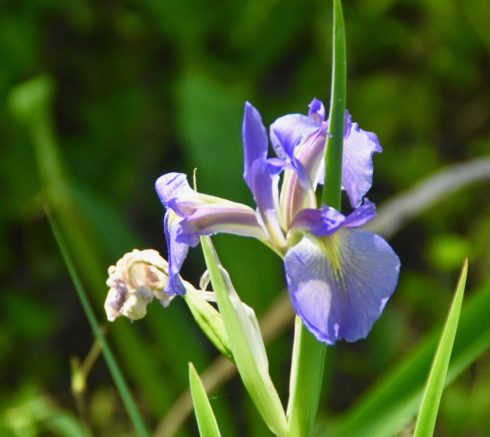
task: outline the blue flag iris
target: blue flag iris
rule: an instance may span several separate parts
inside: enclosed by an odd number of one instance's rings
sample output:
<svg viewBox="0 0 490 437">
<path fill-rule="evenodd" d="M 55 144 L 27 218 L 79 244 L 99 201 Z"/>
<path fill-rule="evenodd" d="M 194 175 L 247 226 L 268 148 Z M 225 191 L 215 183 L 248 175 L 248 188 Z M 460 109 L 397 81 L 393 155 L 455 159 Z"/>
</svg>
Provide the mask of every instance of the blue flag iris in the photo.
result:
<svg viewBox="0 0 490 437">
<path fill-rule="evenodd" d="M 289 114 L 279 118 L 270 127 L 270 140 L 276 156 L 268 157 L 268 136 L 258 111 L 249 103 L 245 104 L 242 131 L 244 151 L 244 178 L 254 197 L 256 210 L 242 204 L 197 192 L 190 187 L 185 174 L 173 173 L 163 175 L 156 181 L 156 190 L 166 209 L 164 227 L 168 247 L 169 277 L 165 291 L 168 295 L 185 294 L 185 289 L 179 274 L 189 248 L 198 244 L 200 235 L 227 233 L 257 238 L 283 258 L 287 283 L 293 309 L 311 333 L 320 341 L 331 345 L 340 339 L 355 341 L 366 336 L 395 289 L 401 262 L 388 243 L 378 235 L 357 228 L 375 217 L 375 205 L 364 197 L 372 184 L 373 167 L 372 155 L 382 151 L 376 135 L 361 129 L 346 112 L 345 119 L 342 173 L 342 184 L 353 210 L 348 216 L 326 205 L 318 206 L 315 194 L 317 186 L 325 181 L 324 156 L 328 122 L 323 104 L 315 98 L 309 106 L 308 115 Z"/>
</svg>

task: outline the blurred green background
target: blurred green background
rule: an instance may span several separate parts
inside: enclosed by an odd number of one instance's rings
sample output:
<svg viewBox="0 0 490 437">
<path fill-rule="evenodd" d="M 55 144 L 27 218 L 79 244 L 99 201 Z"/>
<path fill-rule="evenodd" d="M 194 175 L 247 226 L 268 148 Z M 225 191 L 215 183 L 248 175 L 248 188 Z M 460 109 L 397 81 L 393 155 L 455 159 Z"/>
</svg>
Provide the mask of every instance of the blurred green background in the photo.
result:
<svg viewBox="0 0 490 437">
<path fill-rule="evenodd" d="M 196 167 L 200 191 L 253 204 L 242 177 L 241 117 L 244 100 L 250 100 L 261 112 L 266 126 L 287 112 L 305 112 L 313 96 L 329 101 L 331 2 L 315 0 L 230 0 L 226 2 L 189 0 L 92 1 L 2 0 L 0 4 L 0 125 L 2 201 L 0 205 L 0 311 L 0 435 L 76 435 L 80 415 L 97 435 L 132 435 L 131 427 L 102 359 L 91 370 L 81 408 L 70 393 L 70 359 L 86 356 L 94 340 L 42 209 L 46 202 L 60 213 L 61 226 L 93 303 L 102 321 L 106 268 L 132 248 L 154 248 L 166 253 L 162 227 L 163 210 L 152 187 L 157 176 L 169 171 L 191 172 Z M 490 57 L 490 9 L 486 0 L 353 0 L 344 2 L 348 47 L 348 109 L 363 128 L 377 133 L 385 152 L 375 157 L 375 183 L 369 197 L 379 204 L 445 166 L 490 154 Z M 367 341 L 339 345 L 329 351 L 320 417 L 325 423 L 343 413 L 389 368 L 402 360 L 432 327 L 441 327 L 463 258 L 470 257 L 467 299 L 475 289 L 490 288 L 490 210 L 488 181 L 461 190 L 403 227 L 390 241 L 403 262 L 399 287 Z M 197 328 L 183 302 L 177 301 L 167 311 L 154 303 L 146 320 L 136 323 L 118 319 L 107 333 L 149 426 L 155 429 L 178 395 L 187 387 L 187 362 L 192 360 L 201 372 L 217 355 Z M 215 239 L 221 257 L 243 299 L 262 314 L 283 291 L 282 262 L 257 242 L 223 235 Z M 443 394 L 437 435 L 490 435 L 490 357 L 487 351 Z M 237 377 L 211 397 L 225 435 L 268 435 Z M 271 371 L 282 397 L 286 398 L 292 333 L 290 329 L 269 345 Z M 198 249 L 191 252 L 182 274 L 196 284 L 205 267 Z M 193 418 L 187 421 L 178 435 L 196 435 Z M 17 88 L 39 74 L 45 77 L 30 87 Z M 41 98 L 53 86 L 53 100 Z"/>
</svg>

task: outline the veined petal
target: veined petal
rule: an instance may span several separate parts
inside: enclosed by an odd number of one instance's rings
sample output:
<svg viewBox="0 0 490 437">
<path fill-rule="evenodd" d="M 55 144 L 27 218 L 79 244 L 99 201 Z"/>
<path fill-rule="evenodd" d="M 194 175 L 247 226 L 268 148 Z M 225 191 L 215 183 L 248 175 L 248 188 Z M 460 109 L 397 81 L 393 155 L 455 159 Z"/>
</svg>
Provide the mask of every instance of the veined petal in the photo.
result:
<svg viewBox="0 0 490 437">
<path fill-rule="evenodd" d="M 257 206 L 258 216 L 272 243 L 280 249 L 286 244 L 285 238 L 280 226 L 278 212 L 279 208 L 278 191 L 279 175 L 283 168 L 282 162 L 275 160 L 261 159 L 257 159 L 252 166 L 251 177 L 251 189 Z"/>
<path fill-rule="evenodd" d="M 340 339 L 352 342 L 365 337 L 381 314 L 387 301 L 394 291 L 398 280 L 400 261 L 387 242 L 377 235 L 361 230 L 342 229 L 330 237 L 316 238 L 310 235 L 305 235 L 300 242 L 288 251 L 284 259 L 289 291 L 294 309 L 310 332 L 319 340 L 331 344 Z"/>
<path fill-rule="evenodd" d="M 180 231 L 180 222 L 182 219 L 174 213 L 171 209 L 167 209 L 164 219 L 164 230 L 168 251 L 168 280 L 164 290 L 165 293 L 169 295 L 184 295 L 186 290 L 179 273 L 183 263 L 187 255 L 188 251 L 190 245 L 195 245 L 200 240 L 184 242 L 179 241 L 177 237 Z"/>
<path fill-rule="evenodd" d="M 258 159 L 265 159 L 267 155 L 268 143 L 267 134 L 259 112 L 249 103 L 249 102 L 245 102 L 244 113 L 242 128 L 242 137 L 244 149 L 244 178 L 250 189 L 251 187 L 251 170 L 254 162 Z"/>
<path fill-rule="evenodd" d="M 161 201 L 167 209 L 164 221 L 164 229 L 168 248 L 169 278 L 165 291 L 169 294 L 185 294 L 185 288 L 179 275 L 180 269 L 187 255 L 189 246 L 194 246 L 198 244 L 200 235 L 207 235 L 222 232 L 254 237 L 263 240 L 267 240 L 267 236 L 259 222 L 255 211 L 248 206 L 217 197 L 198 193 L 189 186 L 186 175 L 179 173 L 171 173 L 161 176 L 156 183 L 156 190 Z"/>
<path fill-rule="evenodd" d="M 370 201 L 366 198 L 364 198 L 362 205 L 353 210 L 346 218 L 344 224 L 343 222 L 343 227 L 348 228 L 353 228 L 362 226 L 368 222 L 376 216 L 376 207 L 374 203 Z"/>
<path fill-rule="evenodd" d="M 344 138 L 342 176 L 342 184 L 347 193 L 352 207 L 356 207 L 360 205 L 364 196 L 372 186 L 373 166 L 372 158 L 375 153 L 380 153 L 382 150 L 377 137 L 374 133 L 360 129 L 357 123 L 352 123 L 350 115 L 346 110 L 345 130 L 346 134 Z"/>
<path fill-rule="evenodd" d="M 171 209 L 177 214 L 182 217 L 187 217 L 193 214 L 199 209 L 204 206 L 212 206 L 216 208 L 231 209 L 241 209 L 251 210 L 250 208 L 240 203 L 234 202 L 215 196 L 208 195 L 197 192 L 190 187 L 187 180 L 187 175 L 180 173 L 168 173 L 159 177 L 156 182 L 155 186 L 158 196 L 165 207 Z"/>
<path fill-rule="evenodd" d="M 325 145 L 325 136 L 321 129 L 318 130 L 308 137 L 303 143 L 298 146 L 295 153 L 296 167 L 291 169 L 286 169 L 280 195 L 280 207 L 282 224 L 286 230 L 290 227 L 294 216 L 298 211 L 304 208 L 312 208 L 316 207 L 316 202 L 315 191 L 318 178 L 318 173 L 323 170 L 323 157 Z"/>
<path fill-rule="evenodd" d="M 285 160 L 294 161 L 294 152 L 295 148 L 303 139 L 320 129 L 321 125 L 311 118 L 302 114 L 291 114 L 278 118 L 270 127 L 270 137 L 272 145 L 278 157 Z"/>
<path fill-rule="evenodd" d="M 231 207 L 226 204 L 214 204 L 201 206 L 191 214 L 185 217 L 181 222 L 181 230 L 177 238 L 182 242 L 190 241 L 197 236 L 202 235 L 209 235 L 217 233 L 227 233 L 244 236 L 253 237 L 262 240 L 267 240 L 267 236 L 257 219 L 256 213 L 253 209 L 243 205 L 236 207 Z"/>
<path fill-rule="evenodd" d="M 325 206 L 320 209 L 312 209 L 310 208 L 301 210 L 295 215 L 292 226 L 292 229 L 303 229 L 309 231 L 318 237 L 331 235 L 335 232 L 342 226 L 346 219 L 345 216 L 335 209 L 327 206 Z"/>
</svg>

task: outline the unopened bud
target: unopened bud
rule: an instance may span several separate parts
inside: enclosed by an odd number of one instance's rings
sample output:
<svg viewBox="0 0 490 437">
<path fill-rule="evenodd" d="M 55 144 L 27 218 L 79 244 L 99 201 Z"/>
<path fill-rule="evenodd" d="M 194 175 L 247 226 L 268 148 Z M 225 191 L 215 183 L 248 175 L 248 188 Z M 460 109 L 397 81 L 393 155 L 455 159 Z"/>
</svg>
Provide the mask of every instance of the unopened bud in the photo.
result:
<svg viewBox="0 0 490 437">
<path fill-rule="evenodd" d="M 168 306 L 173 296 L 166 295 L 163 291 L 168 279 L 168 262 L 162 258 L 158 252 L 152 249 L 140 250 L 136 249 L 124 255 L 114 266 L 108 268 L 109 277 L 106 283 L 110 288 L 104 306 L 108 320 L 113 321 L 118 317 L 122 315 L 133 320 L 142 319 L 147 313 L 146 307 L 154 298 L 159 299 L 163 306 Z"/>
</svg>

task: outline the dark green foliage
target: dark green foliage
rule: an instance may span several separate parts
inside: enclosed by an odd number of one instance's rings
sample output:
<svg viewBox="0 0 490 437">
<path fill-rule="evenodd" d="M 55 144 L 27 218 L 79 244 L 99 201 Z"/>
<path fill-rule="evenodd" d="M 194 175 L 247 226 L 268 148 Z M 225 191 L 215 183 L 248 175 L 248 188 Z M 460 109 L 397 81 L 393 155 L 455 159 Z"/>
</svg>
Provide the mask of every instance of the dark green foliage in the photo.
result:
<svg viewBox="0 0 490 437">
<path fill-rule="evenodd" d="M 187 0 L 101 1 L 0 1 L 0 101 L 7 102 L 14 87 L 43 73 L 53 81 L 54 95 L 49 111 L 64 184 L 69 189 L 68 216 L 63 232 L 86 249 L 70 254 L 86 270 L 83 278 L 102 321 L 105 269 L 130 249 L 151 247 L 166 253 L 162 227 L 163 210 L 152 187 L 157 177 L 166 171 L 197 171 L 198 188 L 204 192 L 254 204 L 242 178 L 241 119 L 244 100 L 249 100 L 262 112 L 266 125 L 287 112 L 304 112 L 313 96 L 329 101 L 331 16 L 329 2 L 291 0 L 207 1 Z M 490 154 L 489 64 L 490 32 L 486 0 L 446 1 L 369 0 L 361 2 L 344 1 L 348 62 L 347 106 L 361 127 L 377 133 L 385 152 L 375 157 L 375 182 L 369 198 L 380 203 L 448 164 Z M 29 128 L 4 104 L 0 108 L 0 281 L 1 285 L 0 332 L 1 407 L 25 406 L 31 400 L 42 400 L 43 409 L 78 415 L 70 393 L 69 357 L 86 357 L 93 338 L 41 208 L 49 197 L 39 155 Z M 425 213 L 390 240 L 403 262 L 399 288 L 367 340 L 353 345 L 343 344 L 329 351 L 321 411 L 324 421 L 347 411 L 355 399 L 433 327 L 443 322 L 458 271 L 464 257 L 469 257 L 468 298 L 475 287 L 489 286 L 490 240 L 488 182 L 461 191 Z M 165 310 L 153 303 L 146 320 L 132 324 L 120 319 L 109 327 L 109 338 L 149 426 L 155 426 L 187 384 L 187 361 L 192 361 L 201 371 L 217 354 L 194 324 L 182 301 Z M 221 235 L 214 242 L 239 294 L 260 316 L 283 289 L 281 260 L 257 242 Z M 488 391 L 490 384 L 488 353 L 444 392 L 437 435 L 487 435 L 490 431 Z M 87 417 L 98 433 L 127 432 L 129 425 L 102 360 L 95 365 L 88 382 Z M 237 381 L 209 397 L 224 435 L 264 433 L 264 428 Z M 290 355 L 290 331 L 269 348 L 273 380 L 284 400 Z M 182 274 L 196 285 L 205 267 L 199 250 L 194 250 L 185 265 Z M 50 433 L 54 428 L 47 415 L 26 413 L 36 430 Z M 0 426 L 10 426 L 12 410 L 0 415 Z M 193 422 L 189 421 L 183 433 L 194 434 Z"/>
</svg>

